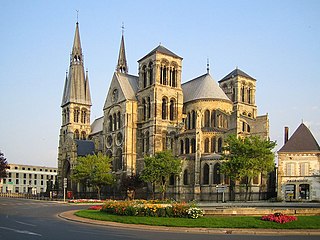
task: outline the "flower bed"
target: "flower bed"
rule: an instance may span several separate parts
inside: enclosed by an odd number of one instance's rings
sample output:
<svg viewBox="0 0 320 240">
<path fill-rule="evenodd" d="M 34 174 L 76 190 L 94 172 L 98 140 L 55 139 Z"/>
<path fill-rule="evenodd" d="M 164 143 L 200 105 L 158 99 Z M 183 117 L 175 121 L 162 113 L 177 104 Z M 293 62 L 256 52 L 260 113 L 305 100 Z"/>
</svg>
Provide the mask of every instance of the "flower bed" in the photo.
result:
<svg viewBox="0 0 320 240">
<path fill-rule="evenodd" d="M 293 216 L 288 216 L 281 213 L 273 213 L 275 214 L 270 214 L 262 217 L 261 220 L 268 221 L 270 221 L 279 223 L 283 224 L 289 222 L 296 221 L 297 219 L 297 217 Z"/>
<path fill-rule="evenodd" d="M 90 210 L 101 210 L 102 209 L 102 205 L 93 205 L 95 206 L 91 206 L 87 209 Z"/>
<path fill-rule="evenodd" d="M 78 204 L 89 203 L 102 203 L 106 202 L 105 200 L 91 199 L 72 199 L 67 201 L 69 202 L 67 203 L 74 203 Z"/>
<path fill-rule="evenodd" d="M 111 214 L 117 215 L 128 216 L 137 216 L 160 217 L 168 217 L 191 218 L 197 218 L 203 216 L 203 212 L 201 209 L 194 207 L 194 204 L 180 203 L 160 203 L 152 201 L 148 202 L 143 200 L 137 201 L 114 201 L 110 200 L 105 203 L 102 207 L 101 211 Z"/>
</svg>

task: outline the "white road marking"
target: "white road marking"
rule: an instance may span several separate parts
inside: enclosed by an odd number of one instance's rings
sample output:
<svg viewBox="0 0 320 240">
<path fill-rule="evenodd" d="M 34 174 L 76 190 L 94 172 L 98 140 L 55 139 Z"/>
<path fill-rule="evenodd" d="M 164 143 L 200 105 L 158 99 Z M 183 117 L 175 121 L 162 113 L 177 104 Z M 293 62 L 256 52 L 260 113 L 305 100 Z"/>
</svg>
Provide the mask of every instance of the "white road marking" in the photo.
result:
<svg viewBox="0 0 320 240">
<path fill-rule="evenodd" d="M 27 226 L 31 226 L 35 227 L 36 225 L 28 223 L 18 221 L 14 221 L 20 224 L 27 225 Z"/>
<path fill-rule="evenodd" d="M 0 229 L 2 229 L 12 231 L 23 234 L 26 234 L 38 236 L 43 236 L 40 234 L 36 233 L 25 230 L 21 230 L 15 229 L 4 227 L 0 227 Z"/>
</svg>

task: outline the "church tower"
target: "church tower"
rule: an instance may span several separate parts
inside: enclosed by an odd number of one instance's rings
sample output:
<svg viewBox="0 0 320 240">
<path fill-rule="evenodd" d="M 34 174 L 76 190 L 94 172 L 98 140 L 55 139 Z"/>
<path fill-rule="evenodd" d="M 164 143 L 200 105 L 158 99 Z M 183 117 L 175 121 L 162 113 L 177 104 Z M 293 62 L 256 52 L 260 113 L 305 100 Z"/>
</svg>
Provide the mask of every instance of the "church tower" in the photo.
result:
<svg viewBox="0 0 320 240">
<path fill-rule="evenodd" d="M 72 51 L 70 58 L 69 72 L 67 72 L 65 82 L 61 106 L 62 110 L 62 122 L 60 130 L 58 161 L 58 175 L 59 187 L 63 188 L 63 178 L 68 178 L 68 188 L 70 188 L 70 175 L 72 167 L 77 157 L 77 148 L 75 140 L 87 140 L 91 130 L 90 125 L 90 121 L 91 99 L 89 85 L 88 72 L 85 73 L 84 68 L 84 60 L 81 45 L 79 30 L 79 24 L 77 21 Z"/>
<path fill-rule="evenodd" d="M 181 85 L 181 78 L 182 58 L 160 45 L 138 61 L 139 65 L 139 77 L 137 97 L 138 103 L 138 117 L 137 150 L 137 168 L 141 170 L 143 162 L 144 155 L 152 155 L 159 151 L 166 150 L 170 150 L 175 154 L 177 154 L 176 144 L 179 126 L 182 121 L 183 95 Z"/>
</svg>

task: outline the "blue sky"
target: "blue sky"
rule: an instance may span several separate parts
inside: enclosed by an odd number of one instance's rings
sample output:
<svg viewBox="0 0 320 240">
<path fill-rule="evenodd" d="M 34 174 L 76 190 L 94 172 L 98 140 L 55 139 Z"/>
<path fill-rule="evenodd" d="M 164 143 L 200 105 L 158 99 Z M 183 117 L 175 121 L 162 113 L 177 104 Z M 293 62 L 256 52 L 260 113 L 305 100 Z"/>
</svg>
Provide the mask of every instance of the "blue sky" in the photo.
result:
<svg viewBox="0 0 320 240">
<path fill-rule="evenodd" d="M 2 1 L 0 3 L 1 14 L 0 19 L 0 108 L 1 112 L 0 129 L 0 149 L 5 155 L 9 163 L 14 163 L 57 166 L 57 153 L 59 131 L 61 123 L 61 111 L 60 107 L 66 70 L 69 66 L 69 55 L 71 51 L 77 18 L 76 10 L 79 10 L 79 22 L 82 46 L 85 57 L 85 67 L 88 67 L 92 99 L 92 121 L 103 114 L 102 110 L 108 88 L 116 65 L 120 43 L 122 22 L 124 22 L 126 51 L 130 74 L 137 74 L 137 61 L 160 43 L 183 58 L 183 67 L 182 78 L 184 82 L 205 73 L 207 58 L 210 58 L 210 73 L 217 82 L 237 67 L 257 79 L 256 101 L 259 115 L 268 113 L 270 120 L 270 137 L 278 143 L 277 149 L 283 145 L 283 127 L 290 126 L 290 136 L 302 121 L 310 128 L 316 139 L 320 141 L 320 13 L 320 1 L 303 0 L 261 1 L 248 0 L 230 1 L 181 1 L 165 0 L 156 2 L 152 1 L 42 1 Z"/>
</svg>

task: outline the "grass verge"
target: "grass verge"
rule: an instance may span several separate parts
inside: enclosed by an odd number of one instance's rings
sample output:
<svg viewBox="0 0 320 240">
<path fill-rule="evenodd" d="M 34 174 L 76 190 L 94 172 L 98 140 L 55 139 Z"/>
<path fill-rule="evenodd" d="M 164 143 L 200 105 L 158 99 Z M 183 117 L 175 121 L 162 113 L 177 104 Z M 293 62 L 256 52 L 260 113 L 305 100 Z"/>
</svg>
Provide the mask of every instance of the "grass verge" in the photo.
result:
<svg viewBox="0 0 320 240">
<path fill-rule="evenodd" d="M 298 216 L 298 220 L 289 223 L 281 224 L 273 222 L 269 222 L 260 220 L 261 217 L 249 216 L 208 216 L 196 219 L 182 218 L 171 218 L 151 217 L 129 216 L 120 216 L 107 214 L 98 210 L 80 210 L 75 213 L 76 216 L 97 220 L 108 221 L 131 224 L 140 224 L 158 226 L 179 227 L 202 228 L 250 228 L 273 229 L 320 229 L 320 216 Z"/>
</svg>

